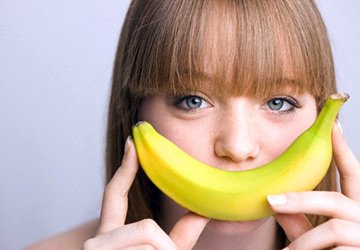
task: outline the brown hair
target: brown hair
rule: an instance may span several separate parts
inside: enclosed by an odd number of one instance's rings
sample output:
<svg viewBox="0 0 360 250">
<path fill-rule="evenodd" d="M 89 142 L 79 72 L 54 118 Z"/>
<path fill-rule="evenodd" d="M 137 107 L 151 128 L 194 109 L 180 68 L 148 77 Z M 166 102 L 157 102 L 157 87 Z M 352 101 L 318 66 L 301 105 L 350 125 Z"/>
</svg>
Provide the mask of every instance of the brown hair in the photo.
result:
<svg viewBox="0 0 360 250">
<path fill-rule="evenodd" d="M 197 81 L 210 66 L 212 75 L 218 83 L 211 88 L 220 88 L 223 95 L 241 95 L 263 96 L 290 83 L 296 91 L 307 91 L 315 96 L 319 110 L 328 94 L 336 92 L 333 61 L 325 27 L 314 0 L 193 0 L 133 0 L 129 8 L 122 30 L 115 62 L 108 121 L 106 158 L 107 182 L 111 179 L 120 164 L 123 152 L 123 145 L 131 130 L 132 125 L 136 122 L 137 112 L 142 99 L 147 96 L 163 92 L 174 94 L 197 89 L 202 81 Z M 140 169 L 129 196 L 128 222 L 148 217 L 156 218 L 158 192 Z M 337 188 L 334 163 L 328 173 L 317 189 L 321 190 L 334 190 Z M 311 219 L 315 225 L 326 219 L 314 215 Z"/>
</svg>

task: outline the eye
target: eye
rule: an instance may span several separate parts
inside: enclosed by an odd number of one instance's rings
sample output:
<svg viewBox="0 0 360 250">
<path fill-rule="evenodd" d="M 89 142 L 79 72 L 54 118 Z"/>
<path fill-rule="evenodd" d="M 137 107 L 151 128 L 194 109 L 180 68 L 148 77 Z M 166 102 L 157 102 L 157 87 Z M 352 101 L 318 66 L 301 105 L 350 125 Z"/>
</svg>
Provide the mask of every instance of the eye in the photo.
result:
<svg viewBox="0 0 360 250">
<path fill-rule="evenodd" d="M 185 110 L 193 110 L 205 108 L 209 107 L 210 105 L 205 99 L 201 97 L 196 95 L 185 95 L 187 96 L 183 96 L 176 98 L 175 103 L 176 106 Z"/>
<path fill-rule="evenodd" d="M 271 110 L 275 111 L 284 112 L 290 111 L 294 109 L 294 107 L 298 107 L 297 101 L 295 99 L 288 97 L 277 97 L 271 99 L 266 102 L 267 107 Z"/>
</svg>

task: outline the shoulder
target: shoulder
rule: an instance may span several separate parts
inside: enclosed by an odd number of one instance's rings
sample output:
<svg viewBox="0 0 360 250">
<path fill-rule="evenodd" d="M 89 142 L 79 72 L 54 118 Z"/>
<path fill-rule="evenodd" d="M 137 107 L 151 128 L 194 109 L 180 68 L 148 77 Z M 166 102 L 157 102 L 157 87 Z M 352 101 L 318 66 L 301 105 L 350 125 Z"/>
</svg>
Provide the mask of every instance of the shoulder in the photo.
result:
<svg viewBox="0 0 360 250">
<path fill-rule="evenodd" d="M 70 230 L 36 243 L 26 248 L 26 250 L 41 250 L 50 249 L 54 250 L 61 249 L 81 249 L 84 242 L 88 239 L 94 237 L 98 226 L 98 220 L 93 220 Z"/>
</svg>

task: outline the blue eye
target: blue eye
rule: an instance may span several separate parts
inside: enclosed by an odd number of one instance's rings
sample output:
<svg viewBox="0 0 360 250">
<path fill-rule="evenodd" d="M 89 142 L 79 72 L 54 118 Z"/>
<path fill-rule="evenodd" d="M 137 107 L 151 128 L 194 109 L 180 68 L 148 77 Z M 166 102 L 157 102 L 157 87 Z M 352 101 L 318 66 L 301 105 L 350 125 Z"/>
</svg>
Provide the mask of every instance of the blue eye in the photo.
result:
<svg viewBox="0 0 360 250">
<path fill-rule="evenodd" d="M 186 105 L 188 107 L 192 109 L 200 108 L 202 105 L 203 101 L 200 97 L 196 96 L 191 96 L 185 99 Z"/>
<path fill-rule="evenodd" d="M 176 99 L 175 104 L 177 106 L 183 109 L 188 110 L 193 110 L 205 108 L 210 106 L 210 104 L 201 97 L 196 95 L 189 95 L 187 96 L 183 96 Z"/>
<path fill-rule="evenodd" d="M 278 97 L 270 100 L 266 103 L 269 109 L 273 110 L 274 111 L 279 111 L 283 112 L 286 111 L 290 111 L 295 107 L 297 106 L 297 102 L 295 100 L 288 98 L 282 97 Z"/>
</svg>

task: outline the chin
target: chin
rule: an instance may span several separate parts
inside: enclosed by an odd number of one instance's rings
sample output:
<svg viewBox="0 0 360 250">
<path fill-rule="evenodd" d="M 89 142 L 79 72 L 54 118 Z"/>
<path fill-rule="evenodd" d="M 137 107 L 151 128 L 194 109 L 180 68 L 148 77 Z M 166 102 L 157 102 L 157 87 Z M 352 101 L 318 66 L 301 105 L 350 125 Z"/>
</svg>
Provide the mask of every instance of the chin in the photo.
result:
<svg viewBox="0 0 360 250">
<path fill-rule="evenodd" d="M 266 221 L 271 221 L 272 216 L 267 218 L 260 219 L 258 220 L 241 222 L 239 221 L 234 222 L 232 221 L 225 221 L 213 219 L 210 220 L 205 229 L 207 231 L 210 233 L 220 234 L 225 236 L 240 235 L 245 235 L 253 232 L 260 228 Z M 172 213 L 166 213 L 161 216 L 163 220 L 161 223 L 166 230 L 171 231 L 172 227 L 188 210 L 180 206 L 163 194 L 162 197 L 163 211 L 172 211 Z"/>
<path fill-rule="evenodd" d="M 261 219 L 252 221 L 246 221 L 242 222 L 238 221 L 237 222 L 227 221 L 216 220 L 214 219 L 210 220 L 208 224 L 207 225 L 207 229 L 214 232 L 226 235 L 245 235 L 249 233 L 251 233 L 255 231 L 262 226 L 265 222 L 269 220 L 271 218 L 263 218 L 265 219 Z"/>
</svg>

